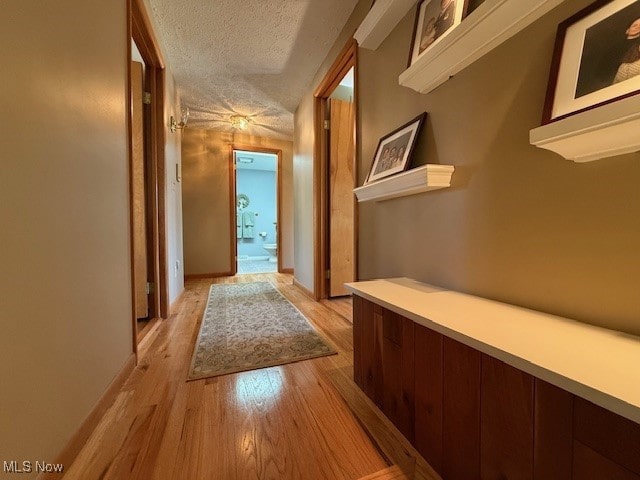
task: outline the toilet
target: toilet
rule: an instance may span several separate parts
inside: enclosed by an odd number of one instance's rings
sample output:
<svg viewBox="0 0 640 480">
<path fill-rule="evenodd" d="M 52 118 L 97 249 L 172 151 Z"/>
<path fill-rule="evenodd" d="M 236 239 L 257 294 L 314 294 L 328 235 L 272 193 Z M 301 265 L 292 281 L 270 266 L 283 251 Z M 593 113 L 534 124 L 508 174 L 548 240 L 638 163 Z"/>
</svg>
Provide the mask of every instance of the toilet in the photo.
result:
<svg viewBox="0 0 640 480">
<path fill-rule="evenodd" d="M 277 244 L 269 244 L 265 243 L 264 245 L 263 243 L 263 247 L 269 254 L 269 262 L 273 263 L 277 262 Z"/>
</svg>

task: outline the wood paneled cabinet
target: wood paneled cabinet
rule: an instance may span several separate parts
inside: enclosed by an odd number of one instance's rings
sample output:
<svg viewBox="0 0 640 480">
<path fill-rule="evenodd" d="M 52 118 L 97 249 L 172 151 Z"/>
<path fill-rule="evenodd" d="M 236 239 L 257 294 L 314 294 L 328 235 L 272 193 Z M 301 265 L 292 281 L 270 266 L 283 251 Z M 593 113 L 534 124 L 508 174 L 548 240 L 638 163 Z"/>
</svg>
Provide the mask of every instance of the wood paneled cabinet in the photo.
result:
<svg viewBox="0 0 640 480">
<path fill-rule="evenodd" d="M 409 440 L 413 440 L 414 422 L 414 360 L 413 356 L 415 323 L 390 311 L 356 296 L 354 300 L 354 341 L 360 342 L 353 349 L 359 353 L 354 360 L 354 379 L 361 388 Z"/>
<path fill-rule="evenodd" d="M 354 380 L 445 480 L 640 480 L 640 425 L 628 420 L 517 369 L 497 359 L 423 326 L 356 295 L 354 301 Z"/>
</svg>

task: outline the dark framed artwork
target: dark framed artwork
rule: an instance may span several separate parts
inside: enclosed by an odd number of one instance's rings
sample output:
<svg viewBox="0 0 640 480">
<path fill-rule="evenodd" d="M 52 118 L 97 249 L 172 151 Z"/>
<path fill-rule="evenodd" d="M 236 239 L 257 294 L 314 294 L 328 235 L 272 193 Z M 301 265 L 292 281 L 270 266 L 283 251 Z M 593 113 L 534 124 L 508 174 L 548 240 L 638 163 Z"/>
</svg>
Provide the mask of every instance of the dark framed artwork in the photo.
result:
<svg viewBox="0 0 640 480">
<path fill-rule="evenodd" d="M 543 115 L 543 124 L 551 122 L 640 92 L 640 0 L 599 0 L 559 25 Z"/>
<path fill-rule="evenodd" d="M 428 50 L 440 41 L 454 29 L 462 20 L 467 4 L 469 0 L 421 0 L 418 4 L 408 65 L 410 66 L 414 63 Z"/>
<path fill-rule="evenodd" d="M 365 184 L 368 184 L 403 171 L 408 167 L 418 136 L 427 116 L 426 111 L 409 122 L 381 138 L 378 144 L 370 171 Z"/>
<path fill-rule="evenodd" d="M 468 4 L 465 13 L 464 12 L 464 17 L 468 16 L 470 14 L 477 9 L 480 5 L 486 1 L 487 0 L 468 0 Z"/>
</svg>

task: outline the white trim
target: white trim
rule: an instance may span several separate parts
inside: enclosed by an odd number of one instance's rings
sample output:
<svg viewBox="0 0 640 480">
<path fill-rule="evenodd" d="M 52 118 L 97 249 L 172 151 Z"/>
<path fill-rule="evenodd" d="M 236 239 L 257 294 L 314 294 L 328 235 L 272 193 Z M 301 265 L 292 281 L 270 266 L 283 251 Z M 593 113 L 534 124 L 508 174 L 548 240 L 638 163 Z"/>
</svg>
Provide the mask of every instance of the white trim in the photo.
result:
<svg viewBox="0 0 640 480">
<path fill-rule="evenodd" d="M 428 93 L 447 80 L 519 32 L 565 0 L 487 0 L 451 31 L 443 41 L 426 50 L 418 60 L 400 75 L 399 80 L 400 85 L 413 89 L 421 93 Z"/>
<path fill-rule="evenodd" d="M 428 164 L 378 181 L 373 183 L 356 188 L 354 192 L 358 199 L 358 202 L 379 201 L 416 194 L 433 190 L 445 188 L 450 186 L 451 177 L 455 169 L 453 166 Z"/>
<path fill-rule="evenodd" d="M 379 46 L 387 37 L 400 21 L 415 4 L 417 0 L 377 0 L 353 36 L 357 40 L 359 47 L 371 50 L 376 50 Z"/>
<path fill-rule="evenodd" d="M 555 152 L 567 159 L 577 162 L 586 162 L 622 154 L 640 151 L 640 94 L 571 116 L 534 129 L 530 131 L 530 144 Z"/>
</svg>

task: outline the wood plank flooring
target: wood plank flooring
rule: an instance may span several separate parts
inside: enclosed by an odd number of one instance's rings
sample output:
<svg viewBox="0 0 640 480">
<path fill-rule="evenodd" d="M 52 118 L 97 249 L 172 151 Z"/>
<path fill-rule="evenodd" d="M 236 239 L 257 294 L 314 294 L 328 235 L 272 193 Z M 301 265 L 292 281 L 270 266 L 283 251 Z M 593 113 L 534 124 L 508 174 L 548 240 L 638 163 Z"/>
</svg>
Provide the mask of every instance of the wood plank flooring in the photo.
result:
<svg viewBox="0 0 640 480">
<path fill-rule="evenodd" d="M 346 319 L 325 305 L 312 301 L 293 285 L 290 274 L 265 274 L 190 281 L 170 317 L 147 335 L 139 346 L 139 364 L 71 466 L 66 469 L 64 479 L 230 479 L 357 479 L 388 469 L 394 461 L 380 449 L 334 384 L 331 377 L 339 374 L 349 385 L 352 368 L 352 326 Z M 271 281 L 318 329 L 338 350 L 338 355 L 248 372 L 186 382 L 187 371 L 210 283 Z"/>
<path fill-rule="evenodd" d="M 339 297 L 331 299 L 326 299 L 320 300 L 320 303 L 330 309 L 342 316 L 346 319 L 353 323 L 353 317 L 352 319 L 353 311 L 353 301 L 352 296 L 347 296 L 345 297 Z"/>
</svg>

